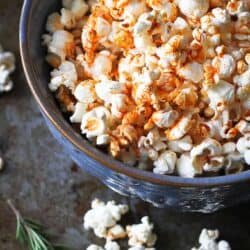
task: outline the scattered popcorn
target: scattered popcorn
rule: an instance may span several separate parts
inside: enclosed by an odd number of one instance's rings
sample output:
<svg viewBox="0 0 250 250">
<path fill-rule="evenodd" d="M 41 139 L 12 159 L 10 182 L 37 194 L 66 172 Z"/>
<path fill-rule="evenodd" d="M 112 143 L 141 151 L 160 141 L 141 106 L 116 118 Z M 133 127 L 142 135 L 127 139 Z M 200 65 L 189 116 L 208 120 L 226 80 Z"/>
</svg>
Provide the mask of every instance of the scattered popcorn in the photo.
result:
<svg viewBox="0 0 250 250">
<path fill-rule="evenodd" d="M 129 246 L 141 246 L 146 245 L 144 246 L 150 247 L 154 246 L 155 243 L 157 239 L 157 237 L 153 232 L 153 228 L 154 228 L 153 224 L 149 222 L 149 218 L 147 217 L 143 217 L 141 220 L 142 223 L 129 226 L 126 227 L 129 239 L 129 243 L 128 241 Z"/>
<path fill-rule="evenodd" d="M 0 93 L 8 92 L 12 90 L 13 86 L 13 83 L 11 79 L 10 78 L 10 74 L 14 72 L 15 70 L 15 57 L 13 53 L 9 52 L 4 52 L 2 47 L 0 44 Z"/>
<path fill-rule="evenodd" d="M 219 236 L 219 231 L 217 230 L 213 230 L 203 229 L 200 235 L 199 239 L 200 247 L 198 248 L 195 247 L 191 249 L 194 250 L 231 250 L 229 243 L 223 240 L 217 242 L 217 240 Z"/>
<path fill-rule="evenodd" d="M 84 227 L 86 230 L 93 229 L 96 236 L 102 238 L 106 238 L 108 233 L 108 230 L 116 225 L 116 224 L 121 218 L 121 216 L 128 212 L 128 206 L 126 205 L 116 205 L 115 201 L 110 201 L 106 204 L 103 202 L 97 199 L 95 199 L 92 203 L 92 209 L 87 212 L 84 217 Z"/>
<path fill-rule="evenodd" d="M 61 10 L 48 16 L 46 27 L 48 33 L 42 36 L 43 44 L 48 50 L 46 60 L 53 69 L 48 87 L 54 92 L 62 110 L 68 113 L 71 122 L 80 124 L 82 134 L 94 145 L 102 148 L 118 160 L 130 166 L 160 174 L 177 174 L 183 177 L 191 178 L 197 176 L 220 174 L 230 174 L 242 171 L 250 164 L 249 148 L 247 142 L 250 132 L 249 122 L 250 98 L 250 5 L 248 1 L 232 0 L 228 1 L 206 0 L 191 0 L 161 1 L 149 0 L 135 1 L 93 0 L 89 1 L 79 0 L 62 0 Z M 9 79 L 8 74 L 2 74 Z"/>
</svg>

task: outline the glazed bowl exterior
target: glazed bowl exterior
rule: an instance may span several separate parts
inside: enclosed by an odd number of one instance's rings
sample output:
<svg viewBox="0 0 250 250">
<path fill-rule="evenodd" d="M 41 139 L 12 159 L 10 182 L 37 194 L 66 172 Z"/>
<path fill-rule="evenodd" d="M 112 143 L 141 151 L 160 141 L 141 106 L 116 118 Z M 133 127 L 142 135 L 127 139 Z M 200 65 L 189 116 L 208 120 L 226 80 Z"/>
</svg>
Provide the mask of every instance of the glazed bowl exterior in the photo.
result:
<svg viewBox="0 0 250 250">
<path fill-rule="evenodd" d="M 96 177 L 106 185 L 115 191 L 121 194 L 133 197 L 137 197 L 156 206 L 173 208 L 177 211 L 197 211 L 207 213 L 245 201 L 250 200 L 250 171 L 246 171 L 241 173 L 225 176 L 205 178 L 195 178 L 191 179 L 174 176 L 165 176 L 157 175 L 134 168 L 129 167 L 113 159 L 93 146 L 71 127 L 69 123 L 63 116 L 48 88 L 49 74 L 49 68 L 44 59 L 46 52 L 41 45 L 41 36 L 44 32 L 44 28 L 47 16 L 52 12 L 60 9 L 60 0 L 43 1 L 37 0 L 25 0 L 23 6 L 20 24 L 20 46 L 22 61 L 25 72 L 29 85 L 50 130 L 55 137 L 65 147 L 65 154 L 70 156 L 83 170 Z"/>
</svg>

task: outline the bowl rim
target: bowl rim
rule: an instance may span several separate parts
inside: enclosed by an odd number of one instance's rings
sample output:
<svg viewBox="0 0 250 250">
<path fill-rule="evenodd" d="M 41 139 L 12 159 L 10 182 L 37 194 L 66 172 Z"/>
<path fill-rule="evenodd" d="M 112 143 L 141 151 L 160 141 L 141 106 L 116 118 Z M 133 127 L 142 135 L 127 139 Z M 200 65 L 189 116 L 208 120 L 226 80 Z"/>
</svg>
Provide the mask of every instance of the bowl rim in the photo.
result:
<svg viewBox="0 0 250 250">
<path fill-rule="evenodd" d="M 29 20 L 33 0 L 24 0 L 21 14 L 19 30 L 19 44 L 22 64 L 27 81 L 33 95 L 41 110 L 62 136 L 79 150 L 99 163 L 112 170 L 119 173 L 132 178 L 136 180 L 163 186 L 186 187 L 212 187 L 229 185 L 250 180 L 250 170 L 242 171 L 244 172 L 234 174 L 214 177 L 204 177 L 186 178 L 178 176 L 164 175 L 155 174 L 155 173 L 130 167 L 114 159 L 110 156 L 101 152 L 97 154 L 94 149 L 95 147 L 85 144 L 83 139 L 77 135 L 77 134 L 73 129 L 68 129 L 69 125 L 63 116 L 53 112 L 50 112 L 49 105 L 44 97 L 39 90 L 34 70 L 32 70 L 32 64 L 28 48 L 28 32 L 30 23 Z"/>
</svg>

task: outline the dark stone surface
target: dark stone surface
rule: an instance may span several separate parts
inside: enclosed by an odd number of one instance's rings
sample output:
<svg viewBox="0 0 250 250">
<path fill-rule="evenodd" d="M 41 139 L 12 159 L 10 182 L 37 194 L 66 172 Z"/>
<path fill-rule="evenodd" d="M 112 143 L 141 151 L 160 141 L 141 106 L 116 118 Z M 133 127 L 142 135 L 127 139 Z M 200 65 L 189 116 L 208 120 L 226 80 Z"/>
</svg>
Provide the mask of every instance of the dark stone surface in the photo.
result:
<svg viewBox="0 0 250 250">
<path fill-rule="evenodd" d="M 92 177 L 83 172 L 70 160 L 61 147 L 51 135 L 45 125 L 37 106 L 28 89 L 24 75 L 22 71 L 18 49 L 18 23 L 22 0 L 0 0 L 0 42 L 6 50 L 11 50 L 17 55 L 17 70 L 13 77 L 15 84 L 15 88 L 11 93 L 0 96 L 0 154 L 5 159 L 6 167 L 4 171 L 0 173 L 0 250 L 15 250 L 22 249 L 15 241 L 15 219 L 4 201 L 10 197 L 24 215 L 40 221 L 58 235 L 58 241 L 65 242 L 78 250 L 83 249 L 92 242 L 103 243 L 94 237 L 92 232 L 84 232 L 81 225 L 84 212 L 88 210 L 91 200 L 96 196 L 106 201 L 112 199 L 123 202 L 127 202 L 131 208 L 130 214 L 123 220 L 127 222 L 138 222 L 142 216 L 149 215 L 154 223 L 159 237 L 157 250 L 188 250 L 197 243 L 198 235 L 203 227 L 220 229 L 222 238 L 230 241 L 234 250 L 250 250 L 250 203 L 217 212 L 209 215 L 189 213 L 181 214 L 177 212 L 155 208 L 138 200 L 133 200 L 122 197 L 105 187 Z"/>
</svg>

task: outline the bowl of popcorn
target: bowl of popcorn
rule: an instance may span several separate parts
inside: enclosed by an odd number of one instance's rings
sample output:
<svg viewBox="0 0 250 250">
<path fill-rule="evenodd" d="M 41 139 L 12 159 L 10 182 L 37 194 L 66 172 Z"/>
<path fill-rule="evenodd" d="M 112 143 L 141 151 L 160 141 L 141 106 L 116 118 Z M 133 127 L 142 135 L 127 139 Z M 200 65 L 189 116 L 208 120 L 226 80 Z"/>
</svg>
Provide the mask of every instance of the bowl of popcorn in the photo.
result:
<svg viewBox="0 0 250 250">
<path fill-rule="evenodd" d="M 65 152 L 81 167 L 87 172 L 96 177 L 112 189 L 122 194 L 139 198 L 160 207 L 170 207 L 183 211 L 211 212 L 249 199 L 250 161 L 250 2 L 246 0 L 238 1 L 210 0 L 89 0 L 35 1 L 25 0 L 20 25 L 20 43 L 23 65 L 30 87 L 51 132 L 65 148 Z"/>
</svg>

